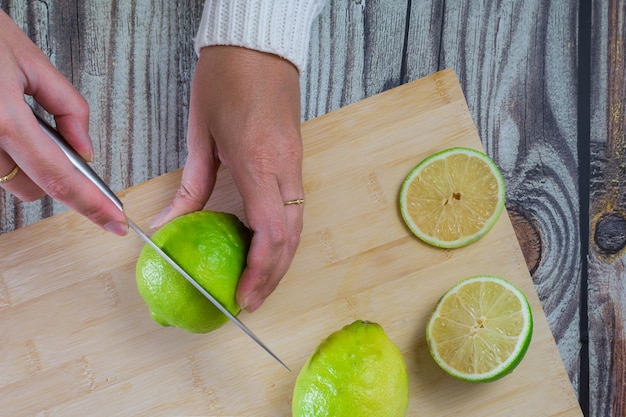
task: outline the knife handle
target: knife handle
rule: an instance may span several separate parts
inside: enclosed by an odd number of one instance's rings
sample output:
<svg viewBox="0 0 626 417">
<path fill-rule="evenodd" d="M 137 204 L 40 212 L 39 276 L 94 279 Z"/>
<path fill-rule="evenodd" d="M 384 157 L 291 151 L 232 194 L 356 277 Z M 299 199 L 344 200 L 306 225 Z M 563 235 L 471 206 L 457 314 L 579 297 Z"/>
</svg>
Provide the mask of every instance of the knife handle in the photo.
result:
<svg viewBox="0 0 626 417">
<path fill-rule="evenodd" d="M 124 210 L 122 202 L 96 172 L 91 167 L 67 142 L 56 129 L 55 129 L 49 124 L 33 110 L 33 113 L 43 131 L 55 142 L 68 158 L 76 169 L 77 169 L 86 177 L 124 213 Z"/>
</svg>

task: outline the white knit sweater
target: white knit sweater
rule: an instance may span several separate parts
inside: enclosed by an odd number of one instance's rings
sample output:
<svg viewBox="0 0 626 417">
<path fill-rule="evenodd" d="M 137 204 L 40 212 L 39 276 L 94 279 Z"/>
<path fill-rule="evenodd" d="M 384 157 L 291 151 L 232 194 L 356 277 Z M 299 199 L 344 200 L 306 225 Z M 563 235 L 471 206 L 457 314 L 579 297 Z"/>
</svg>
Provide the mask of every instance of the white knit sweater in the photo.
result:
<svg viewBox="0 0 626 417">
<path fill-rule="evenodd" d="M 307 61 L 311 27 L 313 21 L 321 11 L 326 0 L 206 0 L 201 21 L 195 42 L 195 47 L 197 54 L 202 47 L 213 45 L 233 45 L 270 53 L 277 55 L 293 63 L 298 69 L 302 73 L 306 66 Z"/>
</svg>

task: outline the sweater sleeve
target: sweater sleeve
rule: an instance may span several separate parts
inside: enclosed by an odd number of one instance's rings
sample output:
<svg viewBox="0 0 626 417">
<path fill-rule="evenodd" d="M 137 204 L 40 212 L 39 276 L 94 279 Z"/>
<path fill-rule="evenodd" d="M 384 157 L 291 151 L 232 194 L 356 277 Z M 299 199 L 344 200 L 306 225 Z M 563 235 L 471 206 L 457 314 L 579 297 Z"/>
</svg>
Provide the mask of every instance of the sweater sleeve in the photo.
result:
<svg viewBox="0 0 626 417">
<path fill-rule="evenodd" d="M 206 0 L 204 6 L 203 13 L 195 41 L 195 49 L 198 55 L 202 47 L 216 45 L 230 45 L 243 47 L 277 55 L 293 63 L 301 73 L 306 67 L 312 22 L 320 13 L 326 0 Z"/>
</svg>

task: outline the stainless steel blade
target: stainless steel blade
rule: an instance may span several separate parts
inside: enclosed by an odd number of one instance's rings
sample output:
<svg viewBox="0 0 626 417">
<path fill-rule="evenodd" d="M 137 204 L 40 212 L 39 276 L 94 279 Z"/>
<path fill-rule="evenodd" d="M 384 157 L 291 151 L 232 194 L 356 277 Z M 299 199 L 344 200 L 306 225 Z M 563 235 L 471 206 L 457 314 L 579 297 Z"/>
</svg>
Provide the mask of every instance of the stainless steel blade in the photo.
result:
<svg viewBox="0 0 626 417">
<path fill-rule="evenodd" d="M 58 145 L 75 167 L 105 194 L 126 216 L 130 228 L 147 244 L 154 250 L 217 308 L 254 341 L 285 368 L 290 371 L 289 367 L 260 340 L 247 326 L 231 313 L 168 255 L 160 248 L 126 215 L 122 202 L 101 178 L 87 163 L 66 141 L 61 135 L 42 118 L 33 111 L 42 130 Z"/>
<path fill-rule="evenodd" d="M 140 238 L 154 250 L 178 272 L 205 297 L 216 307 L 251 338 L 277 361 L 288 370 L 291 371 L 289 367 L 268 348 L 247 326 L 231 313 L 217 300 L 199 284 L 181 267 L 149 238 L 134 222 L 127 217 L 129 226 Z"/>
</svg>

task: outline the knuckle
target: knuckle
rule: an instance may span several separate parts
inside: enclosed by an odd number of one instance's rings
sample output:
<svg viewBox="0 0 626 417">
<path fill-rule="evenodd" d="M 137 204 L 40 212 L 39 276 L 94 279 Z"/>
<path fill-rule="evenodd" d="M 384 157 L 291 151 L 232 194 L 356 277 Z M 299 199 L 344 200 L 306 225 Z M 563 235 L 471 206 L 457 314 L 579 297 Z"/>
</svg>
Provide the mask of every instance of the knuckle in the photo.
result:
<svg viewBox="0 0 626 417">
<path fill-rule="evenodd" d="M 241 160 L 247 161 L 249 170 L 257 174 L 270 173 L 278 173 L 284 171 L 285 167 L 292 167 L 297 168 L 301 162 L 303 157 L 303 150 L 302 141 L 298 135 L 273 135 L 269 141 L 266 137 L 260 137 L 254 140 L 250 141 L 250 146 L 242 150 Z"/>
<path fill-rule="evenodd" d="M 73 208 L 88 219 L 97 224 L 102 224 L 107 218 L 103 198 L 98 197 L 90 198 L 80 198 L 79 191 L 72 183 L 61 177 L 50 174 L 41 187 L 49 196 Z"/>
<path fill-rule="evenodd" d="M 14 122 L 15 118 L 10 114 L 0 110 L 0 143 L 5 143 L 13 138 L 17 136 L 17 132 L 15 130 L 15 124 Z"/>
<path fill-rule="evenodd" d="M 248 276 L 249 281 L 248 284 L 249 284 L 251 288 L 255 288 L 257 289 L 262 287 L 266 283 L 269 278 L 269 274 L 270 272 L 265 270 L 261 270 L 258 274 L 250 275 Z"/>
<path fill-rule="evenodd" d="M 71 200 L 75 196 L 76 192 L 73 186 L 66 180 L 60 176 L 51 173 L 42 181 L 41 187 L 45 192 L 53 198 L 61 202 L 65 203 Z"/>
<path fill-rule="evenodd" d="M 269 244 L 274 248 L 279 248 L 284 247 L 287 242 L 288 238 L 286 229 L 284 223 L 272 222 L 269 227 L 267 235 Z"/>
<path fill-rule="evenodd" d="M 101 225 L 107 222 L 108 217 L 103 204 L 95 204 L 91 203 L 90 205 L 82 207 L 80 210 L 81 214 L 91 221 L 97 224 Z"/>
<path fill-rule="evenodd" d="M 301 237 L 300 232 L 296 232 L 298 233 L 294 233 L 290 234 L 288 242 L 289 247 L 295 250 L 299 245 L 301 240 Z"/>
<path fill-rule="evenodd" d="M 174 199 L 174 203 L 181 201 L 183 201 L 184 205 L 188 205 L 193 207 L 197 207 L 201 208 L 205 204 L 200 197 L 197 197 L 202 193 L 196 192 L 193 187 L 183 182 L 179 187 L 177 191 Z"/>
<path fill-rule="evenodd" d="M 176 198 L 178 198 L 184 200 L 189 200 L 193 199 L 193 193 L 192 193 L 187 185 L 183 183 L 182 182 L 176 193 Z"/>
<path fill-rule="evenodd" d="M 11 124 L 11 118 L 4 111 L 0 111 L 0 137 L 4 137 L 9 135 L 10 128 L 9 127 Z"/>
<path fill-rule="evenodd" d="M 23 192 L 17 191 L 14 193 L 21 201 L 26 202 L 33 202 L 38 200 L 42 198 L 46 195 L 44 191 L 42 190 L 34 190 L 32 191 L 27 191 Z"/>
<path fill-rule="evenodd" d="M 73 111 L 76 116 L 82 120 L 88 120 L 89 118 L 90 112 L 89 105 L 87 101 L 83 96 L 79 94 L 76 98 L 77 100 L 76 105 L 74 111 Z"/>
</svg>

